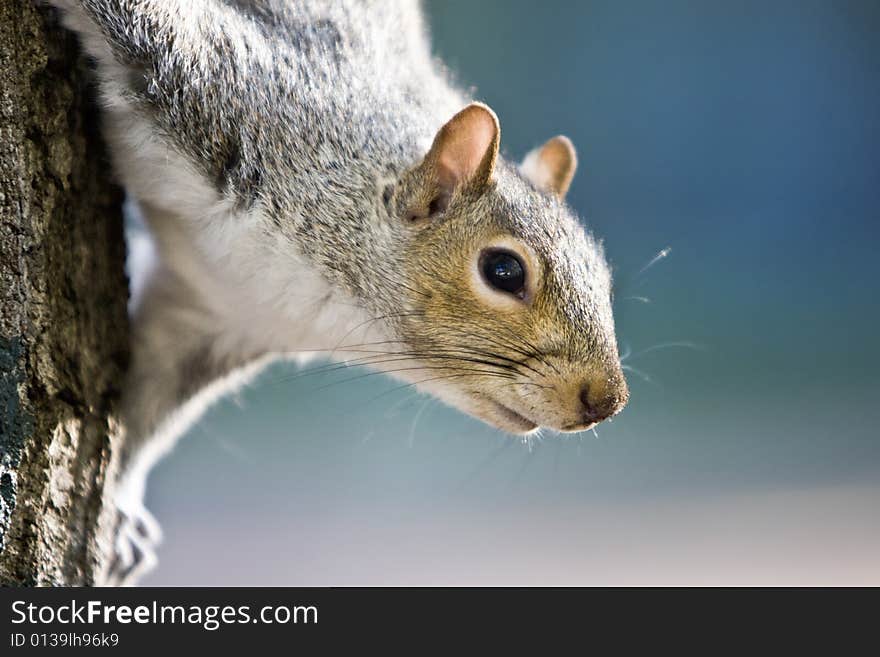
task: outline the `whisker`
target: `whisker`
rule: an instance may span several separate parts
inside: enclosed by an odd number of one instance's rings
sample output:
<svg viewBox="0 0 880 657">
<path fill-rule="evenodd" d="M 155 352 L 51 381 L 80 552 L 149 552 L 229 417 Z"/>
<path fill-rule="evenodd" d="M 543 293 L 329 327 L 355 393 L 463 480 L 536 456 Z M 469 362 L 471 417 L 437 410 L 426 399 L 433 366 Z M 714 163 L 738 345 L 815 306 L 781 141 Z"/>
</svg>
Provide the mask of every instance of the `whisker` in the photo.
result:
<svg viewBox="0 0 880 657">
<path fill-rule="evenodd" d="M 411 449 L 414 445 L 416 427 L 426 408 L 428 408 L 435 399 L 428 397 L 414 416 L 410 429 L 408 442 Z"/>
<path fill-rule="evenodd" d="M 492 374 L 474 374 L 464 373 L 462 374 L 456 374 L 445 376 L 434 377 L 401 385 L 386 391 L 370 399 L 370 402 L 375 401 L 385 396 L 407 388 L 415 387 L 424 383 L 434 382 L 433 381 L 457 378 L 468 376 L 488 376 L 491 378 Z M 502 379 L 506 377 L 498 377 Z"/>
<path fill-rule="evenodd" d="M 387 419 L 395 416 L 399 408 L 405 405 L 414 399 L 418 398 L 420 395 L 418 391 L 414 391 L 412 394 L 404 396 L 395 402 L 388 408 L 384 411 L 383 416 Z"/>
<path fill-rule="evenodd" d="M 631 372 L 639 377 L 643 380 L 648 383 L 654 383 L 653 379 L 647 374 L 642 371 L 635 368 L 629 365 L 622 365 L 621 368 L 625 371 Z"/>
<path fill-rule="evenodd" d="M 635 277 L 638 277 L 662 260 L 667 257 L 671 252 L 672 248 L 667 246 L 659 251 L 656 255 L 643 266 L 635 275 Z"/>
<path fill-rule="evenodd" d="M 519 340 L 529 349 L 531 350 L 531 356 L 543 364 L 551 368 L 556 374 L 561 375 L 560 370 L 543 356 L 543 350 L 533 344 L 528 340 L 518 335 L 510 329 L 506 327 L 500 327 L 510 335 L 512 339 Z"/>
<path fill-rule="evenodd" d="M 531 371 L 540 376 L 544 376 L 544 374 L 538 370 L 532 367 L 525 362 L 516 360 L 493 352 L 487 352 L 480 350 L 474 350 L 475 352 L 487 357 L 500 359 L 509 363 L 515 368 L 519 367 L 523 367 Z"/>
<path fill-rule="evenodd" d="M 374 317 L 359 323 L 342 337 L 337 345 L 330 351 L 331 355 L 337 347 L 343 346 L 346 339 L 353 333 L 361 327 L 380 321 L 393 318 L 417 316 L 424 316 L 424 313 L 416 312 L 410 312 L 408 313 L 395 313 Z"/>
<path fill-rule="evenodd" d="M 427 299 L 433 298 L 431 294 L 427 292 L 420 291 L 412 287 L 399 278 L 395 277 L 394 279 L 395 285 L 396 285 L 409 291 L 416 295 L 421 296 Z M 430 274 L 431 272 L 425 272 Z"/>
<path fill-rule="evenodd" d="M 323 390 L 338 385 L 355 381 L 382 374 L 391 374 L 409 371 L 418 371 L 435 369 L 451 371 L 459 373 L 445 377 L 436 377 L 422 381 L 417 381 L 401 386 L 396 389 L 401 389 L 414 386 L 431 381 L 446 378 L 452 378 L 470 376 L 481 376 L 501 378 L 513 378 L 513 377 L 497 373 L 487 372 L 478 369 L 458 368 L 447 366 L 430 366 L 422 365 L 422 366 L 393 369 L 391 370 L 370 372 L 340 381 L 336 381 L 326 385 L 318 387 L 314 390 Z"/>
<path fill-rule="evenodd" d="M 372 355 L 349 359 L 345 361 L 327 364 L 307 369 L 307 370 L 283 377 L 273 383 L 278 384 L 309 376 L 328 373 L 354 366 L 376 366 L 391 362 L 423 360 L 456 361 L 468 362 L 484 365 L 505 371 L 514 371 L 513 367 L 504 363 L 498 363 L 483 359 L 471 357 L 467 352 L 456 352 L 452 351 L 440 352 L 400 351 L 374 351 L 357 348 L 350 349 L 336 349 L 337 352 L 351 351 L 355 353 L 368 353 Z"/>
<path fill-rule="evenodd" d="M 658 344 L 641 350 L 631 355 L 633 359 L 643 355 L 658 350 L 672 348 L 680 348 L 691 349 L 697 351 L 705 351 L 708 349 L 703 345 L 686 341 L 677 341 Z"/>
<path fill-rule="evenodd" d="M 513 331 L 506 329 L 510 335 L 517 339 L 521 339 L 532 351 L 527 351 L 517 345 L 506 340 L 502 340 L 499 336 L 479 335 L 478 339 L 482 340 L 501 348 L 505 348 L 520 354 L 528 360 L 532 359 L 542 364 L 547 365 L 559 373 L 559 370 L 543 358 L 539 349 L 527 341 L 517 336 Z M 529 368 L 537 374 L 544 376 L 545 374 L 536 370 L 524 362 L 517 361 L 522 366 Z M 469 338 L 475 337 L 473 333 L 458 330 L 457 332 Z"/>
<path fill-rule="evenodd" d="M 516 444 L 515 441 L 505 437 L 500 446 L 491 451 L 490 453 L 465 475 L 456 487 L 457 492 L 461 490 L 477 477 L 482 471 L 496 460 L 506 451 Z"/>
<path fill-rule="evenodd" d="M 536 448 L 533 452 L 533 441 L 527 436 L 523 442 L 525 442 L 527 446 L 527 451 L 524 452 L 524 460 L 511 482 L 509 487 L 514 488 L 518 486 L 529 466 L 534 462 L 536 452 Z"/>
<path fill-rule="evenodd" d="M 515 381 L 505 384 L 501 384 L 500 388 L 501 387 L 516 386 L 523 386 L 534 387 L 542 389 L 555 389 L 555 386 L 549 385 L 545 385 L 532 382 L 528 381 Z M 532 391 L 533 394 L 536 391 Z"/>
</svg>

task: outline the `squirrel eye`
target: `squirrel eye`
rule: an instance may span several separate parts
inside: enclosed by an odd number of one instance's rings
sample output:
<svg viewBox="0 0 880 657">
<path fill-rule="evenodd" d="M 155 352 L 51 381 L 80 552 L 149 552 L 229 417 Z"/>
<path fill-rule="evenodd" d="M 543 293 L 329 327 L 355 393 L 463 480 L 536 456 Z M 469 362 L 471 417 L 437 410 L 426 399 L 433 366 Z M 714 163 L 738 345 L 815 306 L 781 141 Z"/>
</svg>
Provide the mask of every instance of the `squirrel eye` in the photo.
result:
<svg viewBox="0 0 880 657">
<path fill-rule="evenodd" d="M 521 261 L 516 255 L 504 250 L 488 250 L 481 256 L 480 270 L 486 282 L 492 287 L 500 291 L 508 293 L 521 298 L 525 297 L 525 269 Z"/>
</svg>

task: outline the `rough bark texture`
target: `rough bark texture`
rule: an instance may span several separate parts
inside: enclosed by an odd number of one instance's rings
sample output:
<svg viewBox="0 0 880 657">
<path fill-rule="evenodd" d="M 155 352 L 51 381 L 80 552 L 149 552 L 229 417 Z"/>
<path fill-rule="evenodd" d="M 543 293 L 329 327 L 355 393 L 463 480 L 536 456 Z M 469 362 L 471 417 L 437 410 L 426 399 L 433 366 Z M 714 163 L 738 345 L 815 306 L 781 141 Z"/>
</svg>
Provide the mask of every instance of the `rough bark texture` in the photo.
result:
<svg viewBox="0 0 880 657">
<path fill-rule="evenodd" d="M 124 245 L 120 190 L 110 184 L 109 164 L 97 130 L 97 120 L 86 60 L 80 55 L 74 37 L 60 29 L 53 13 L 29 0 L 0 0 L 0 583 L 32 585 L 100 583 L 107 560 L 116 519 L 105 500 L 111 469 L 111 452 L 122 433 L 113 418 L 127 353 L 127 284 L 124 273 Z"/>
</svg>

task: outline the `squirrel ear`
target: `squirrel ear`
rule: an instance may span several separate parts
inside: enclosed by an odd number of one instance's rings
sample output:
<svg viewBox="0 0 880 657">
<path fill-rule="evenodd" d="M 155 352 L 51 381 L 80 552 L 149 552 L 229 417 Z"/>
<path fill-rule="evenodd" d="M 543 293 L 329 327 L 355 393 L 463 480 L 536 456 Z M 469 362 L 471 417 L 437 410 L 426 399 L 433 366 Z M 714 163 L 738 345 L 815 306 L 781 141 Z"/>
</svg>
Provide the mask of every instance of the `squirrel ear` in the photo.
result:
<svg viewBox="0 0 880 657">
<path fill-rule="evenodd" d="M 455 189 L 465 185 L 479 187 L 488 183 L 492 178 L 498 153 L 500 137 L 500 125 L 494 112 L 486 105 L 475 102 L 462 109 L 439 130 L 428 153 L 425 158 L 422 167 L 432 181 L 436 195 L 425 212 L 417 212 L 413 214 L 426 216 L 445 209 Z"/>
<path fill-rule="evenodd" d="M 432 164 L 439 183 L 450 191 L 461 184 L 470 183 L 480 185 L 490 181 L 494 169 L 499 147 L 500 135 L 500 126 L 496 115 L 488 106 L 475 102 L 462 109 L 439 130 L 425 161 Z"/>
<path fill-rule="evenodd" d="M 520 167 L 520 172 L 538 188 L 556 194 L 560 199 L 564 197 L 573 179 L 577 166 L 577 155 L 572 143 L 566 136 L 556 136 L 547 141 L 544 145 L 531 151 L 524 159 Z"/>
</svg>

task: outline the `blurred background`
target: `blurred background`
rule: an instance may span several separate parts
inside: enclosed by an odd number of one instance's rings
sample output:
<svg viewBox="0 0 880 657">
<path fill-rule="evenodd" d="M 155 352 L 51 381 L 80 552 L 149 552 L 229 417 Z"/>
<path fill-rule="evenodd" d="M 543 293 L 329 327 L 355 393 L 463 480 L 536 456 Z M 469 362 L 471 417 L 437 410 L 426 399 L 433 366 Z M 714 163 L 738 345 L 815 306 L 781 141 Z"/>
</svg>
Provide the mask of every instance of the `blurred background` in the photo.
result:
<svg viewBox="0 0 880 657">
<path fill-rule="evenodd" d="M 880 584 L 880 363 L 877 253 L 880 236 L 880 2 L 855 0 L 526 2 L 449 0 L 427 4 L 435 51 L 502 119 L 502 148 L 515 160 L 555 133 L 572 137 L 582 161 L 568 200 L 603 240 L 616 272 L 616 317 L 633 397 L 625 412 L 594 434 L 551 436 L 529 443 L 514 440 L 377 375 L 349 382 L 363 370 L 297 378 L 293 365 L 274 366 L 247 389 L 213 409 L 152 474 L 147 501 L 166 531 L 158 568 L 143 583 L 156 585 L 627 584 Z M 667 246 L 670 254 L 643 268 Z"/>
</svg>

